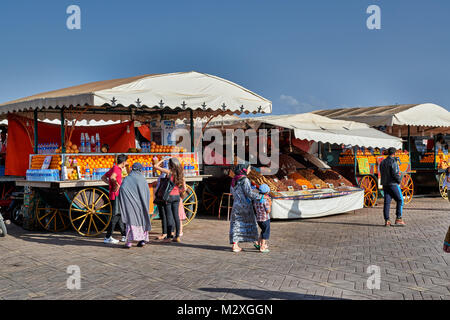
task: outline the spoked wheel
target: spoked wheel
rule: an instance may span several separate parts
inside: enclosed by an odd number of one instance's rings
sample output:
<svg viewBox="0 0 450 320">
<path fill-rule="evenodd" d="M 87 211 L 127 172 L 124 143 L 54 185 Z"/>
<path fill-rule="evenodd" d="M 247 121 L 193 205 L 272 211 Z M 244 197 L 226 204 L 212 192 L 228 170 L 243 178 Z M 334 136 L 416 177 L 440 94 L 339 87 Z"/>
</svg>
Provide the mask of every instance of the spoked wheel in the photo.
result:
<svg viewBox="0 0 450 320">
<path fill-rule="evenodd" d="M 414 184 L 412 178 L 409 174 L 405 174 L 402 179 L 400 187 L 402 192 L 402 195 L 404 200 L 404 204 L 408 204 L 412 200 L 414 192 Z"/>
<path fill-rule="evenodd" d="M 94 188 L 87 188 L 89 189 L 84 189 L 78 192 L 71 203 L 69 214 L 70 220 L 72 225 L 78 233 L 84 236 L 97 236 L 106 230 L 112 218 L 112 206 L 107 194 L 101 190 Z"/>
<path fill-rule="evenodd" d="M 378 197 L 378 190 L 377 181 L 371 176 L 363 176 L 359 182 L 359 187 L 364 190 L 364 207 L 374 207 L 377 201 Z"/>
<path fill-rule="evenodd" d="M 444 184 L 446 176 L 445 172 L 440 175 L 439 184 L 439 188 L 441 196 L 446 200 L 448 200 L 447 188 Z"/>
<path fill-rule="evenodd" d="M 47 204 L 41 199 L 38 198 L 37 203 L 36 201 L 35 215 L 38 222 L 45 230 L 53 232 L 60 232 L 66 230 L 70 225 L 70 223 L 67 216 L 67 212 L 63 212 L 57 208 L 53 208 Z"/>
<path fill-rule="evenodd" d="M 184 226 L 188 225 L 195 217 L 198 207 L 198 201 L 197 196 L 194 190 L 191 186 L 187 185 L 186 194 L 186 195 L 183 200 L 183 205 L 186 217 L 186 219 L 182 222 Z"/>
<path fill-rule="evenodd" d="M 205 211 L 213 215 L 214 215 L 215 211 L 217 205 L 219 200 L 218 196 L 210 192 L 206 186 L 204 187 L 202 194 L 202 204 Z"/>
</svg>

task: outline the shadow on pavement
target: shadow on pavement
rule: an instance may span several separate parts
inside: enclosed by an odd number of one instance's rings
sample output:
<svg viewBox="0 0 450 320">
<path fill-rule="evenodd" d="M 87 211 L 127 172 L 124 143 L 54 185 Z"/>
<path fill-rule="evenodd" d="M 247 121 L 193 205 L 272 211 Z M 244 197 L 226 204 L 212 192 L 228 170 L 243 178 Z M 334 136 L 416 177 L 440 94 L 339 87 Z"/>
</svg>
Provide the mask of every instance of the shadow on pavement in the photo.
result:
<svg viewBox="0 0 450 320">
<path fill-rule="evenodd" d="M 152 241 L 147 245 L 162 245 L 173 246 L 186 247 L 202 249 L 206 250 L 223 251 L 230 251 L 231 253 L 231 246 L 223 246 L 207 245 L 195 244 L 191 244 L 180 242 L 181 243 L 171 242 L 156 241 Z"/>
<path fill-rule="evenodd" d="M 29 231 L 22 228 L 22 227 L 11 224 L 8 229 L 8 236 L 34 243 L 40 243 L 50 245 L 67 246 L 65 245 L 82 246 L 97 246 L 107 248 L 107 247 L 116 248 L 121 248 L 122 246 L 115 244 L 103 244 L 105 233 L 98 236 L 92 237 L 83 236 L 71 230 L 56 233 L 52 233 L 45 231 Z M 149 236 L 153 237 L 159 234 L 156 232 L 150 232 Z M 113 236 L 117 239 L 120 239 L 120 234 L 116 232 Z"/>
<path fill-rule="evenodd" d="M 345 299 L 332 297 L 303 294 L 291 292 L 271 291 L 251 289 L 242 289 L 220 288 L 199 288 L 199 290 L 210 292 L 223 292 L 229 294 L 233 294 L 241 296 L 245 298 L 255 299 L 262 300 L 277 299 L 282 300 L 349 300 Z"/>
<path fill-rule="evenodd" d="M 301 222 L 304 223 L 313 223 L 332 224 L 346 225 L 359 226 L 376 227 L 380 227 L 385 228 L 384 224 L 383 223 L 377 224 L 373 224 L 355 223 L 340 222 L 328 221 L 323 221 L 305 220 Z M 382 216 L 381 219 L 383 219 Z"/>
</svg>

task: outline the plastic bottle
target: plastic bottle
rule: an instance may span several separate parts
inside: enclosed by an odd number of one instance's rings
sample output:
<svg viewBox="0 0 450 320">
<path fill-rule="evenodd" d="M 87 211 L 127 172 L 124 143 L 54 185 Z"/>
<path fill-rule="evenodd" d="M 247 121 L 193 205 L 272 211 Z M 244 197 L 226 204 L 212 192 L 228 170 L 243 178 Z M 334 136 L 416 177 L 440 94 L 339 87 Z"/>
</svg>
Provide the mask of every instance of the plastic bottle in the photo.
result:
<svg viewBox="0 0 450 320">
<path fill-rule="evenodd" d="M 96 146 L 95 137 L 93 134 L 91 137 L 91 148 L 90 152 L 91 152 L 95 153 L 96 151 Z"/>
<path fill-rule="evenodd" d="M 89 165 L 87 163 L 86 165 L 85 176 L 85 180 L 91 180 L 90 173 Z"/>
<path fill-rule="evenodd" d="M 101 149 L 100 142 L 100 138 L 99 133 L 96 133 L 95 137 L 96 153 L 100 153 Z"/>
<path fill-rule="evenodd" d="M 81 153 L 85 153 L 85 140 L 84 133 L 81 133 L 80 140 L 80 151 Z"/>
<path fill-rule="evenodd" d="M 87 153 L 91 152 L 91 147 L 89 135 L 86 132 L 85 137 L 85 151 L 83 152 Z"/>
</svg>

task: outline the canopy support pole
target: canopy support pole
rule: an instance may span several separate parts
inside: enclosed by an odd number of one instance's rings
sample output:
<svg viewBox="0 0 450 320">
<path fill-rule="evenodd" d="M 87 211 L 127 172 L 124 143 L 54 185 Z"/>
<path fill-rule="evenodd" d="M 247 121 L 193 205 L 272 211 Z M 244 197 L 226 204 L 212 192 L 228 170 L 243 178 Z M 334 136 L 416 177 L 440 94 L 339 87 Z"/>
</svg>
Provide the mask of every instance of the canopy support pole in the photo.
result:
<svg viewBox="0 0 450 320">
<path fill-rule="evenodd" d="M 194 125 L 193 114 L 193 110 L 191 109 L 189 110 L 190 116 L 190 129 L 191 147 L 191 152 L 194 152 Z"/>
<path fill-rule="evenodd" d="M 408 152 L 409 156 L 411 152 L 410 149 L 411 149 L 410 146 L 411 142 L 410 131 L 410 125 L 408 125 Z"/>
<path fill-rule="evenodd" d="M 61 125 L 61 152 L 64 153 L 66 152 L 65 145 L 65 127 L 64 108 L 62 108 L 60 112 L 61 119 L 60 117 Z"/>
<path fill-rule="evenodd" d="M 38 154 L 38 111 L 36 108 L 34 111 L 34 154 Z"/>
</svg>

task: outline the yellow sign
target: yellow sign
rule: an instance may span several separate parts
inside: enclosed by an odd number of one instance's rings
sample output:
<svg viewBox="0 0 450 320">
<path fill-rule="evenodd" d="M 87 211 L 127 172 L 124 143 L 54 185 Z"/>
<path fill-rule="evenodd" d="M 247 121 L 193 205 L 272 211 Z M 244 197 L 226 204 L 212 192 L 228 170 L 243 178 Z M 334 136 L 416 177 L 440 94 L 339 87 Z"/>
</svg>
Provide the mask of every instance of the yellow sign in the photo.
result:
<svg viewBox="0 0 450 320">
<path fill-rule="evenodd" d="M 357 159 L 359 171 L 359 174 L 363 175 L 368 174 L 370 174 L 370 167 L 368 158 L 360 158 L 358 157 Z"/>
</svg>

